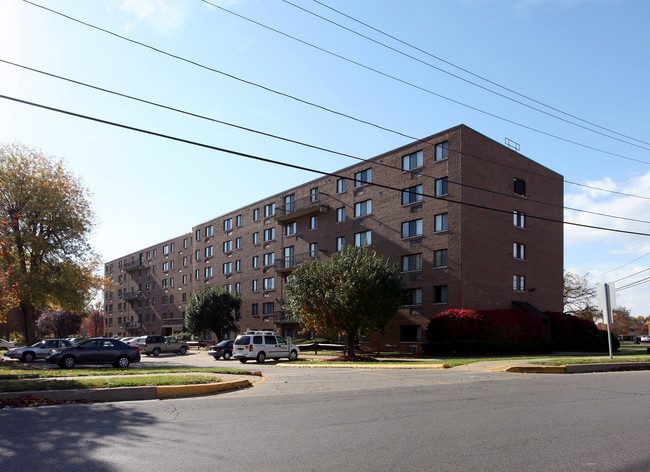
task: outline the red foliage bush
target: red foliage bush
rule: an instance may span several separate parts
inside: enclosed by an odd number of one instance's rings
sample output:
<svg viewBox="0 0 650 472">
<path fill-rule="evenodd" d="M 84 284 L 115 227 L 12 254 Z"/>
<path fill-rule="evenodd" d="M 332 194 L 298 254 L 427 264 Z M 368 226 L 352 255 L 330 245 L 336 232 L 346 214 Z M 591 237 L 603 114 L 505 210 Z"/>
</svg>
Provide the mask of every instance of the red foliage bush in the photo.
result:
<svg viewBox="0 0 650 472">
<path fill-rule="evenodd" d="M 517 343 L 543 341 L 545 333 L 545 328 L 542 322 L 533 315 L 522 311 L 510 310 L 484 310 L 478 311 L 462 309 L 451 309 L 437 315 L 431 320 L 427 329 L 427 338 L 432 342 L 447 341 L 472 340 L 495 343 Z"/>
</svg>

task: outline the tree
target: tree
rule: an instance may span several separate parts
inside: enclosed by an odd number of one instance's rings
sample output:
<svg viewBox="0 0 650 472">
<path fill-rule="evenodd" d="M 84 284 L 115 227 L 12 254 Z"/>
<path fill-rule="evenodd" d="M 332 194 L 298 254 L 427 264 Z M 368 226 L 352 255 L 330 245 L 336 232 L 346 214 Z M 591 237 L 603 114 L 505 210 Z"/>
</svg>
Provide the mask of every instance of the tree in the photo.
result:
<svg viewBox="0 0 650 472">
<path fill-rule="evenodd" d="M 104 336 L 104 316 L 102 312 L 98 310 L 92 310 L 90 314 L 83 320 L 82 325 L 82 330 L 86 336 L 95 337 Z"/>
<path fill-rule="evenodd" d="M 617 307 L 612 310 L 612 321 L 611 330 L 614 334 L 619 335 L 628 335 L 631 329 L 637 322 L 631 317 L 630 312 L 627 308 L 623 307 Z"/>
<path fill-rule="evenodd" d="M 17 306 L 19 302 L 18 293 L 18 285 L 14 280 L 14 272 L 13 265 L 9 262 L 3 265 L 2 261 L 10 261 L 10 254 L 8 246 L 6 242 L 6 235 L 7 222 L 0 219 L 0 324 L 7 323 L 7 319 L 6 314 L 10 308 Z"/>
<path fill-rule="evenodd" d="M 571 314 L 576 314 L 581 312 L 588 315 L 593 315 L 594 306 L 590 303 L 596 295 L 596 290 L 594 286 L 589 285 L 587 278 L 588 274 L 581 276 L 570 272 L 564 271 L 564 290 L 563 294 L 564 312 Z"/>
<path fill-rule="evenodd" d="M 190 300 L 186 308 L 185 329 L 195 335 L 199 335 L 209 331 L 213 331 L 220 341 L 226 332 L 233 331 L 238 331 L 237 321 L 241 318 L 238 309 L 241 304 L 241 297 L 237 294 L 232 294 L 225 287 L 214 286 L 196 290 L 194 295 Z"/>
<path fill-rule="evenodd" d="M 6 221 L 6 230 L 2 234 L 2 244 L 8 251 L 0 258 L 0 267 L 4 270 L 12 268 L 10 283 L 16 284 L 25 340 L 28 344 L 35 340 L 36 313 L 50 306 L 59 306 L 74 311 L 82 311 L 93 296 L 92 290 L 100 290 L 104 279 L 93 274 L 97 262 L 87 240 L 93 224 L 93 217 L 88 199 L 88 191 L 75 176 L 66 170 L 62 161 L 44 156 L 40 151 L 16 144 L 0 145 L 0 220 Z"/>
<path fill-rule="evenodd" d="M 82 323 L 82 318 L 79 314 L 61 309 L 59 310 L 48 310 L 43 312 L 39 317 L 36 324 L 38 331 L 41 336 L 45 336 L 51 334 L 58 338 L 64 338 L 78 333 Z"/>
<path fill-rule="evenodd" d="M 299 321 L 303 329 L 317 332 L 328 337 L 336 338 L 343 334 L 347 336 L 347 353 L 353 358 L 355 341 L 360 334 L 370 331 L 382 330 L 404 303 L 406 290 L 399 266 L 381 257 L 366 247 L 362 248 L 350 246 L 322 261 L 313 259 L 295 269 L 290 276 L 286 289 L 288 297 L 285 306 L 292 312 L 292 316 Z"/>
</svg>

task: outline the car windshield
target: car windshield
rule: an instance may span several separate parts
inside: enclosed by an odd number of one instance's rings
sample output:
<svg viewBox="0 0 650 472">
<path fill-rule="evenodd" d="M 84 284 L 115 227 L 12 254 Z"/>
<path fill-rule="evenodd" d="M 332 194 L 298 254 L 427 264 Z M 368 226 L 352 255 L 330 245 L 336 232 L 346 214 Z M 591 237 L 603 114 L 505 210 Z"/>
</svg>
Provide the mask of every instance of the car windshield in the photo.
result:
<svg viewBox="0 0 650 472">
<path fill-rule="evenodd" d="M 236 339 L 234 344 L 237 345 L 246 345 L 250 344 L 250 336 L 241 336 Z"/>
<path fill-rule="evenodd" d="M 231 341 L 227 340 L 223 341 L 222 341 L 217 344 L 217 346 L 222 347 L 229 345 L 230 342 L 231 344 Z"/>
<path fill-rule="evenodd" d="M 40 341 L 38 342 L 37 342 L 30 347 L 39 347 L 44 344 L 44 341 Z"/>
</svg>

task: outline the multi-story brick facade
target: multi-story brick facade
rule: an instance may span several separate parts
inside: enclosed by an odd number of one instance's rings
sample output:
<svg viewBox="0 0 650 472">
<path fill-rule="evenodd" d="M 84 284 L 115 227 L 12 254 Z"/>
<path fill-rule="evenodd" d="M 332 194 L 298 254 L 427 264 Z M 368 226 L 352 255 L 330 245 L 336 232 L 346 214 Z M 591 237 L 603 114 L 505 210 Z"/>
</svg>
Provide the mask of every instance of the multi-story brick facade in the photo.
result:
<svg viewBox="0 0 650 472">
<path fill-rule="evenodd" d="M 409 291 L 409 300 L 383 333 L 373 338 L 391 345 L 407 344 L 420 340 L 430 318 L 448 308 L 488 309 L 526 306 L 536 311 L 561 311 L 563 283 L 563 176 L 468 128 L 461 125 L 275 195 L 195 226 L 190 232 L 105 264 L 106 274 L 116 285 L 105 293 L 106 334 L 124 336 L 144 333 L 171 334 L 182 330 L 185 307 L 195 289 L 206 284 L 225 285 L 242 296 L 240 329 L 273 329 L 287 336 L 298 335 L 298 325 L 287 318 L 283 308 L 286 279 L 294 267 L 312 257 L 325 258 L 347 244 L 368 244 L 379 253 L 401 265 Z"/>
</svg>

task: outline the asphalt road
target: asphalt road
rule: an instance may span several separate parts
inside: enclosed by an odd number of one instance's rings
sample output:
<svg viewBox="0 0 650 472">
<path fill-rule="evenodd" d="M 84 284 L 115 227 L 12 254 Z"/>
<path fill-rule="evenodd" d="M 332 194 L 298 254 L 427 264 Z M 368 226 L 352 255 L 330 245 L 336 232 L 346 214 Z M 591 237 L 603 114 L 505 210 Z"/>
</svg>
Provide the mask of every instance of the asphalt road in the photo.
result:
<svg viewBox="0 0 650 472">
<path fill-rule="evenodd" d="M 104 404 L 66 405 L 0 411 L 0 470 L 95 471 L 182 471 L 191 470 L 274 471 L 645 471 L 650 470 L 650 451 L 647 445 L 648 412 L 650 408 L 650 371 L 569 375 L 478 372 L 454 370 L 371 370 L 292 368 L 280 363 L 246 366 L 262 370 L 268 379 L 251 389 L 206 397 Z M 216 362 L 203 353 L 182 357 L 144 358 L 143 363 L 243 366 L 238 362 Z"/>
</svg>

